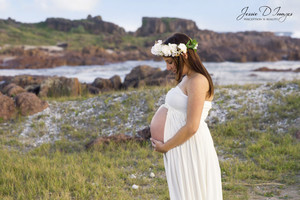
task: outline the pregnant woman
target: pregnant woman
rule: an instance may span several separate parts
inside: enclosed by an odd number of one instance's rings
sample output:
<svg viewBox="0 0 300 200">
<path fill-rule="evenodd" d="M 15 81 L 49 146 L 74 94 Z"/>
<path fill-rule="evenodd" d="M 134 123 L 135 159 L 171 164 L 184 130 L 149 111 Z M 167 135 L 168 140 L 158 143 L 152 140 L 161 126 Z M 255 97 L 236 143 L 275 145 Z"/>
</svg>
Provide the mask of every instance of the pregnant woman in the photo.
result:
<svg viewBox="0 0 300 200">
<path fill-rule="evenodd" d="M 205 120 L 211 107 L 211 103 L 214 93 L 213 83 L 211 78 L 196 52 L 198 43 L 184 34 L 177 33 L 163 42 L 160 40 L 152 47 L 151 52 L 155 55 L 162 56 L 166 63 L 168 69 L 175 73 L 178 85 L 167 93 L 164 104 L 158 109 L 151 122 L 150 128 L 152 145 L 157 152 L 164 153 L 164 162 L 170 197 L 171 200 L 222 200 L 222 194 L 221 173 L 218 158 L 216 153 L 211 135 Z"/>
</svg>

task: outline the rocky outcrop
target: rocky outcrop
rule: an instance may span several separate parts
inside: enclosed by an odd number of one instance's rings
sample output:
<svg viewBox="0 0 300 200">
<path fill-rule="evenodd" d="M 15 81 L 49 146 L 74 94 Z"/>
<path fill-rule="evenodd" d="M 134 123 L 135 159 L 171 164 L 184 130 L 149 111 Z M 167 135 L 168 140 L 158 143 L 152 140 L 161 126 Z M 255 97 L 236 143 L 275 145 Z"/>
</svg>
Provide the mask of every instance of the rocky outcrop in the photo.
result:
<svg viewBox="0 0 300 200">
<path fill-rule="evenodd" d="M 20 110 L 20 114 L 24 116 L 29 115 L 31 115 L 42 111 L 48 107 L 48 103 L 45 101 L 40 100 L 35 94 L 26 92 L 22 92 L 24 93 L 17 94 L 15 98 L 16 105 L 19 109 Z"/>
<path fill-rule="evenodd" d="M 100 35 L 102 41 L 96 48 L 90 43 L 78 50 L 62 50 L 58 51 L 52 46 L 46 47 L 42 46 L 36 47 L 28 47 L 8 49 L 1 49 L 0 68 L 14 68 L 18 69 L 29 68 L 48 68 L 66 65 L 72 66 L 79 65 L 93 65 L 124 61 L 129 60 L 137 60 L 162 59 L 151 55 L 150 51 L 155 39 L 164 39 L 176 32 L 184 32 L 199 42 L 198 53 L 202 61 L 213 62 L 221 62 L 225 61 L 240 62 L 292 60 L 300 60 L 300 39 L 293 38 L 286 36 L 277 36 L 271 32 L 259 32 L 255 31 L 235 32 L 216 32 L 208 30 L 199 29 L 194 21 L 185 19 L 173 18 L 154 18 L 144 17 L 142 25 L 135 33 L 130 32 L 126 33 L 124 29 L 108 22 L 103 21 L 100 16 L 94 17 L 90 16 L 86 19 L 80 20 L 71 20 L 59 18 L 50 18 L 38 24 L 24 24 L 11 20 L 0 20 L 0 24 L 5 24 L 5 26 L 12 26 L 17 29 L 21 26 L 37 28 L 46 26 L 59 31 L 66 31 L 78 33 L 93 34 Z M 77 41 L 69 41 L 72 46 L 72 42 L 78 45 Z M 110 48 L 108 51 L 102 48 Z M 5 54 L 5 58 L 1 57 Z"/>
<path fill-rule="evenodd" d="M 9 83 L 11 84 L 6 85 L 2 90 L 3 93 L 11 97 L 12 97 L 18 94 L 19 93 L 25 92 L 27 90 L 25 90 L 21 87 L 13 83 Z"/>
<path fill-rule="evenodd" d="M 72 20 L 61 18 L 47 18 L 46 21 L 41 23 L 42 25 L 43 23 L 48 27 L 57 30 L 67 32 L 82 33 L 87 32 L 93 34 L 98 34 L 102 33 L 113 34 L 123 35 L 126 33 L 125 32 L 124 28 L 119 27 L 119 26 L 112 23 L 103 21 L 101 17 L 102 16 L 97 16 L 93 17 L 89 15 L 87 19 L 79 20 Z"/>
<path fill-rule="evenodd" d="M 150 127 L 148 125 L 147 127 L 143 129 L 138 131 L 137 134 L 139 136 L 145 140 L 149 140 L 151 137 Z"/>
<path fill-rule="evenodd" d="M 262 68 L 255 69 L 252 71 L 268 72 L 292 72 L 293 70 L 289 68 L 290 69 L 276 69 L 265 67 L 260 67 Z M 297 68 L 296 70 L 293 71 L 296 72 L 297 72 Z"/>
<path fill-rule="evenodd" d="M 300 72 L 300 68 L 298 68 L 294 70 L 290 69 L 292 68 L 286 69 L 274 69 L 266 67 L 262 67 L 255 69 L 252 71 L 259 72 L 297 72 L 295 73 Z"/>
<path fill-rule="evenodd" d="M 92 86 L 93 86 L 100 89 L 101 91 L 118 90 L 121 88 L 122 84 L 120 76 L 116 75 L 108 79 L 100 78 L 96 78 L 92 84 Z"/>
<path fill-rule="evenodd" d="M 13 99 L 5 95 L 1 94 L 1 91 L 0 94 L 0 119 L 7 120 L 14 118 L 16 115 L 16 110 L 15 103 Z"/>
<path fill-rule="evenodd" d="M 168 71 L 167 70 L 163 71 L 162 70 L 158 68 L 154 68 L 146 65 L 142 65 L 136 67 L 132 69 L 130 73 L 126 75 L 123 85 L 124 88 L 134 87 L 135 88 L 145 85 L 149 86 L 154 85 L 160 85 L 173 84 L 174 82 L 174 75 Z"/>
<path fill-rule="evenodd" d="M 142 17 L 142 24 L 141 28 L 138 29 L 135 34 L 137 36 L 148 36 L 157 34 L 161 34 L 169 32 L 176 32 L 191 33 L 199 30 L 195 22 L 191 20 L 182 19 L 178 18 L 170 18 L 166 17 L 160 18 Z"/>
<path fill-rule="evenodd" d="M 81 85 L 77 78 L 56 77 L 49 77 L 49 78 L 42 82 L 40 86 L 40 89 L 39 96 L 44 97 L 51 97 L 70 96 L 77 96 L 81 94 Z"/>
</svg>

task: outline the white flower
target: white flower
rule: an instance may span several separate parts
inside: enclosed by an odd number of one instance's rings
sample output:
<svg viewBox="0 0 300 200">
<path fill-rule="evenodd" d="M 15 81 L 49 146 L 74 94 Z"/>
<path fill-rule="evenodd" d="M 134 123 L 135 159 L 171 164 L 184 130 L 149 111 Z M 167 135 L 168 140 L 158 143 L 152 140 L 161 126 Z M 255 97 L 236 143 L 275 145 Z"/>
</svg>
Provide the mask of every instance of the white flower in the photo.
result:
<svg viewBox="0 0 300 200">
<path fill-rule="evenodd" d="M 158 56 L 163 56 L 167 57 L 171 56 L 174 57 L 178 56 L 182 53 L 187 53 L 187 46 L 183 43 L 178 44 L 180 45 L 170 43 L 167 45 L 162 43 L 162 40 L 158 40 L 151 49 L 151 53 Z M 198 43 L 197 45 L 192 49 L 197 49 Z"/>
<path fill-rule="evenodd" d="M 169 43 L 168 46 L 169 46 L 173 57 L 178 55 L 179 52 L 177 50 L 177 46 L 178 45 Z"/>
<path fill-rule="evenodd" d="M 195 49 L 197 49 L 198 45 L 198 43 L 197 43 L 194 48 Z"/>
<path fill-rule="evenodd" d="M 155 175 L 152 171 L 149 176 L 152 178 L 156 177 L 155 176 Z"/>
<path fill-rule="evenodd" d="M 187 48 L 185 44 L 181 43 L 178 45 L 178 48 L 182 51 L 180 52 L 186 53 L 187 52 Z"/>
<path fill-rule="evenodd" d="M 164 56 L 171 56 L 172 55 L 171 50 L 171 48 L 167 45 L 162 45 L 161 50 Z"/>
<path fill-rule="evenodd" d="M 140 187 L 137 185 L 133 184 L 132 187 L 132 189 L 138 189 Z"/>
<path fill-rule="evenodd" d="M 151 48 L 151 53 L 155 55 L 158 55 L 163 56 L 161 48 L 162 48 L 162 40 L 158 40 L 156 44 Z"/>
</svg>

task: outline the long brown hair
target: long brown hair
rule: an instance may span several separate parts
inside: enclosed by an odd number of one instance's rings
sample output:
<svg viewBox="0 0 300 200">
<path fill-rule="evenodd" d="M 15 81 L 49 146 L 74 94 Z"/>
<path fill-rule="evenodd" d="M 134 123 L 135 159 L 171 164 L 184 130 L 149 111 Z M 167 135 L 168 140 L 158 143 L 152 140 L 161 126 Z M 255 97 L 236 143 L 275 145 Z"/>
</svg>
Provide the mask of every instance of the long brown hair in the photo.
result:
<svg viewBox="0 0 300 200">
<path fill-rule="evenodd" d="M 213 83 L 211 77 L 206 69 L 202 63 L 199 56 L 198 55 L 193 49 L 187 49 L 187 54 L 188 56 L 187 63 L 190 68 L 196 72 L 200 73 L 206 77 L 209 83 L 209 92 L 208 90 L 209 97 L 213 95 L 214 93 L 214 88 Z M 184 34 L 180 33 L 176 33 L 163 42 L 163 44 L 169 44 L 169 43 L 178 45 L 181 43 L 187 44 L 188 42 L 191 38 Z M 176 81 L 179 82 L 182 80 L 183 76 L 183 68 L 185 61 L 183 55 L 180 55 L 175 57 L 171 57 L 174 61 L 177 69 L 176 76 Z"/>
</svg>

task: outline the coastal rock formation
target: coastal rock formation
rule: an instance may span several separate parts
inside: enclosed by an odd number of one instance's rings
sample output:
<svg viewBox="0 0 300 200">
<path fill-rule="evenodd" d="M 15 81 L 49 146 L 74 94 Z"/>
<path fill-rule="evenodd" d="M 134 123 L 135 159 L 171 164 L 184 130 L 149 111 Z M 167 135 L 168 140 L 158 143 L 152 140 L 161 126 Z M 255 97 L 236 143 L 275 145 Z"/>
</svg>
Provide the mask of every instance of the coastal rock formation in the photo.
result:
<svg viewBox="0 0 300 200">
<path fill-rule="evenodd" d="M 276 69 L 265 67 L 261 67 L 259 68 L 253 70 L 253 71 L 268 72 L 299 72 L 300 70 L 299 70 L 300 68 L 298 68 L 294 70 L 290 69 L 292 68 L 286 69 Z"/>
<path fill-rule="evenodd" d="M 15 103 L 13 99 L 5 95 L 3 95 L 0 91 L 0 119 L 7 120 L 14 118 L 16 114 L 16 110 Z"/>
<path fill-rule="evenodd" d="M 67 32 L 82 33 L 86 32 L 94 34 L 98 34 L 102 33 L 113 34 L 123 35 L 126 33 L 125 32 L 124 28 L 119 27 L 119 26 L 112 23 L 103 21 L 101 17 L 102 16 L 97 16 L 93 17 L 90 15 L 86 18 L 88 19 L 78 20 L 72 20 L 61 18 L 47 18 L 46 21 L 41 23 L 42 25 L 43 23 L 48 27 L 57 30 Z"/>
<path fill-rule="evenodd" d="M 139 136 L 145 140 L 149 140 L 151 137 L 150 126 L 147 126 L 147 127 L 143 129 L 138 131 L 137 134 Z"/>
<path fill-rule="evenodd" d="M 52 44 L 48 46 L 25 46 L 16 48 L 14 47 L 1 49 L 0 60 L 0 69 L 9 68 L 14 68 L 18 69 L 29 68 L 35 69 L 40 68 L 48 68 L 66 65 L 72 66 L 79 65 L 95 65 L 132 60 L 147 60 L 152 59 L 159 60 L 162 58 L 151 55 L 150 49 L 156 39 L 164 39 L 176 32 L 182 32 L 197 40 L 199 44 L 197 52 L 202 61 L 213 62 L 221 62 L 225 61 L 240 62 L 274 61 L 285 60 L 300 60 L 300 39 L 293 38 L 286 36 L 278 36 L 271 32 L 259 32 L 255 31 L 235 32 L 216 32 L 199 28 L 194 21 L 186 19 L 174 18 L 156 18 L 144 17 L 142 20 L 142 26 L 135 32 L 127 32 L 122 28 L 114 24 L 103 21 L 100 16 L 93 17 L 89 15 L 87 19 L 77 20 L 71 20 L 59 18 L 50 18 L 43 22 L 31 24 L 21 23 L 11 19 L 5 20 L 0 20 L 0 31 L 9 42 L 15 39 L 7 30 L 11 27 L 20 31 L 25 31 L 19 27 L 27 27 L 33 30 L 31 34 L 35 34 L 35 30 L 45 31 L 42 27 L 53 28 L 53 37 L 63 34 L 60 31 L 75 33 L 79 35 L 84 33 L 83 38 L 87 42 L 84 46 L 73 38 L 63 45 L 64 48 Z M 95 40 L 89 38 L 88 34 L 93 38 L 99 35 L 99 42 L 95 48 Z M 73 47 L 68 50 L 65 48 L 69 45 Z M 50 40 L 55 40 L 55 38 L 50 38 Z M 74 50 L 74 45 L 78 48 Z"/>
<path fill-rule="evenodd" d="M 49 77 L 49 78 L 42 82 L 40 86 L 40 89 L 39 96 L 44 97 L 51 97 L 70 96 L 77 96 L 81 94 L 81 85 L 77 78 L 56 77 Z"/>
<path fill-rule="evenodd" d="M 48 107 L 48 103 L 45 101 L 40 100 L 35 94 L 27 92 L 22 92 L 24 93 L 17 94 L 15 98 L 16 105 L 20 110 L 21 115 L 25 116 L 28 115 L 32 115 L 34 114 L 42 111 Z"/>
<path fill-rule="evenodd" d="M 115 75 L 109 79 L 100 78 L 96 78 L 92 84 L 92 86 L 93 86 L 100 89 L 101 91 L 118 90 L 121 88 L 122 84 L 120 76 L 116 75 Z"/>
<path fill-rule="evenodd" d="M 27 90 L 25 90 L 21 87 L 13 83 L 9 83 L 11 84 L 6 85 L 2 90 L 3 93 L 11 97 L 14 96 L 19 93 L 25 92 Z"/>
<path fill-rule="evenodd" d="M 148 36 L 157 34 L 161 34 L 169 32 L 179 32 L 188 33 L 186 34 L 193 32 L 198 31 L 198 28 L 195 22 L 191 20 L 182 19 L 178 18 L 167 18 L 169 17 L 157 18 L 143 17 L 142 20 L 142 24 L 141 28 L 138 29 L 135 34 L 137 36 Z"/>
<path fill-rule="evenodd" d="M 170 72 L 166 70 L 162 72 L 160 68 L 156 68 L 149 66 L 145 65 L 141 65 L 136 67 L 132 69 L 130 73 L 126 75 L 123 85 L 124 88 L 134 87 L 135 88 L 145 85 L 151 86 L 152 85 L 160 85 L 173 84 L 174 82 L 174 75 Z"/>
</svg>

